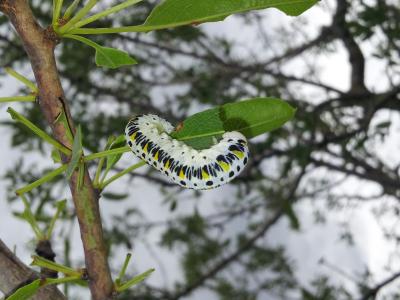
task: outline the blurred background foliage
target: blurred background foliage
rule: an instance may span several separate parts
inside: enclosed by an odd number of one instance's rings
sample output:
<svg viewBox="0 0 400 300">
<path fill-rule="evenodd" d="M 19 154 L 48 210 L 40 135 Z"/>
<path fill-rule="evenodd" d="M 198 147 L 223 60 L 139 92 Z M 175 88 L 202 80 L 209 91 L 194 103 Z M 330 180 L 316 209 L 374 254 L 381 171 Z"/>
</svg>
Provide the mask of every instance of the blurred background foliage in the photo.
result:
<svg viewBox="0 0 400 300">
<path fill-rule="evenodd" d="M 385 290 L 380 299 L 400 299 L 399 287 L 386 290 L 387 284 L 395 285 L 400 266 L 398 262 L 400 234 L 398 228 L 380 223 L 386 239 L 396 246 L 385 268 L 390 275 L 387 281 L 380 281 L 370 273 L 366 261 L 364 273 L 347 278 L 336 273 L 347 269 L 345 265 L 337 266 L 337 271 L 322 259 L 319 268 L 331 270 L 322 276 L 319 269 L 311 271 L 313 279 L 306 281 L 296 270 L 296 262 L 289 256 L 285 245 L 271 244 L 267 236 L 281 220 L 288 220 L 292 231 L 302 230 L 302 217 L 297 207 L 304 202 L 314 217 L 315 227 L 325 222 L 330 214 L 374 204 L 377 220 L 398 219 L 400 192 L 399 161 L 389 160 L 380 151 L 381 145 L 389 145 L 398 152 L 399 143 L 394 132 L 399 129 L 400 91 L 400 9 L 396 1 L 384 0 L 360 1 L 321 1 L 320 6 L 330 18 L 324 25 L 309 31 L 306 16 L 277 24 L 275 16 L 261 11 L 235 16 L 237 27 L 231 30 L 251 31 L 257 39 L 243 44 L 228 35 L 218 34 L 219 25 L 186 27 L 149 33 L 89 36 L 100 44 L 126 50 L 139 61 L 139 65 L 112 70 L 95 67 L 93 49 L 70 40 L 63 40 L 57 48 L 58 65 L 75 123 L 82 125 L 85 149 L 101 152 L 109 136 L 121 134 L 127 121 L 133 114 L 155 113 L 176 124 L 192 113 L 217 105 L 252 97 L 274 96 L 287 100 L 298 109 L 295 119 L 282 128 L 251 141 L 252 160 L 243 174 L 230 185 L 210 194 L 183 190 L 147 167 L 131 175 L 129 180 L 103 192 L 101 202 L 112 202 L 121 208 L 104 220 L 110 257 L 121 263 L 121 254 L 131 250 L 143 243 L 155 258 L 153 267 L 171 282 L 149 281 L 122 295 L 119 299 L 195 299 L 201 295 L 199 299 L 301 299 L 306 300 L 373 299 Z M 12 147 L 19 149 L 20 163 L 3 175 L 9 186 L 8 200 L 15 201 L 14 188 L 30 182 L 50 170 L 33 160 L 25 159 L 28 153 L 42 153 L 49 157 L 49 149 L 17 123 L 3 121 L 12 131 Z M 0 55 L 2 65 L 27 70 L 28 61 L 19 41 L 4 16 L 0 16 Z M 38 219 L 48 223 L 54 202 L 68 195 L 65 182 L 61 178 L 51 184 L 43 185 L 30 194 Z M 79 264 L 81 258 L 71 257 L 71 224 L 75 223 L 73 205 L 69 203 L 56 243 L 56 261 Z M 143 21 L 156 2 L 145 1 L 139 5 L 93 25 L 97 27 L 138 24 Z M 324 78 L 324 63 L 339 52 L 343 56 L 342 76 L 348 79 L 347 88 L 338 87 L 334 77 Z M 32 1 L 33 11 L 43 24 L 50 24 L 50 2 Z M 45 123 L 35 104 L 23 104 L 22 114 L 44 129 Z M 344 223 L 340 235 L 331 238 L 354 247 L 353 231 Z M 156 258 L 159 250 L 179 260 L 180 270 L 164 270 L 165 256 Z M 149 219 L 143 211 L 143 199 L 159 208 Z M 132 196 L 134 188 L 143 183 L 153 196 Z M 381 72 L 379 82 L 367 81 L 367 76 Z M 69 291 L 71 298 L 81 299 L 81 290 Z M 312 247 L 317 250 L 319 245 L 316 240 Z M 205 200 L 209 209 L 202 209 Z M 125 162 L 133 157 L 126 154 Z"/>
</svg>

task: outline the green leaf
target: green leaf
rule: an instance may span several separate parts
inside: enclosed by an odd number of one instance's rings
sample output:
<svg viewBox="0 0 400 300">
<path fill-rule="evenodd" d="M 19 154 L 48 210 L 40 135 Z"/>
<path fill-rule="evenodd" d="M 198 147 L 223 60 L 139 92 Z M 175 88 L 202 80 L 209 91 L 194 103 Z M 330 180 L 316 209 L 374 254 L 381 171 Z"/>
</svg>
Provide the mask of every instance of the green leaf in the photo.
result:
<svg viewBox="0 0 400 300">
<path fill-rule="evenodd" d="M 39 128 L 34 124 L 33 123 L 10 107 L 8 107 L 7 112 L 11 115 L 12 119 L 13 119 L 21 123 L 29 129 L 38 136 L 45 141 L 49 143 L 62 152 L 66 154 L 70 154 L 70 150 L 60 143 L 54 139 L 45 132 Z"/>
<path fill-rule="evenodd" d="M 129 54 L 123 51 L 117 49 L 106 47 L 99 46 L 96 50 L 95 59 L 97 66 L 102 66 L 110 68 L 117 68 L 121 66 L 137 64 L 136 60 L 129 56 Z"/>
<path fill-rule="evenodd" d="M 147 19 L 144 24 L 140 25 L 111 28 L 73 28 L 70 32 L 76 34 L 101 34 L 125 32 L 145 32 L 192 24 L 194 25 L 199 23 L 220 21 L 233 14 L 268 8 L 276 8 L 291 16 L 295 16 L 299 15 L 317 3 L 320 0 L 225 0 L 200 0 L 196 1 L 186 0 L 165 0 L 155 7 Z"/>
<path fill-rule="evenodd" d="M 27 221 L 30 225 L 35 234 L 37 240 L 41 240 L 43 238 L 43 234 L 40 229 L 38 225 L 35 217 L 32 212 L 30 204 L 26 197 L 22 194 L 20 196 L 24 204 L 25 209 L 21 215 L 21 217 Z"/>
<path fill-rule="evenodd" d="M 63 126 L 67 129 L 66 132 L 67 139 L 72 143 L 73 141 L 73 135 L 70 127 L 69 122 L 66 115 L 64 110 L 62 111 L 61 111 L 54 122 L 55 123 L 59 123 L 63 124 Z"/>
<path fill-rule="evenodd" d="M 74 0 L 67 8 L 64 14 L 63 19 L 67 20 L 70 19 L 70 18 L 72 14 L 76 9 L 79 4 L 79 2 L 82 0 Z"/>
<path fill-rule="evenodd" d="M 129 56 L 129 54 L 123 51 L 116 49 L 102 46 L 86 38 L 77 35 L 67 34 L 63 37 L 74 39 L 92 47 L 96 50 L 95 56 L 96 66 L 102 66 L 114 69 L 126 65 L 130 65 L 137 64 L 136 60 Z"/>
<path fill-rule="evenodd" d="M 106 192 L 108 193 L 103 192 L 102 195 L 103 197 L 108 199 L 109 200 L 114 201 L 118 201 L 126 199 L 129 195 L 130 194 L 121 194 Z"/>
<path fill-rule="evenodd" d="M 131 279 L 120 286 L 117 286 L 116 289 L 119 292 L 123 291 L 141 282 L 146 279 L 149 275 L 155 271 L 155 269 L 150 269 L 145 272 Z"/>
<path fill-rule="evenodd" d="M 81 128 L 79 125 L 76 133 L 73 142 L 72 156 L 67 168 L 66 175 L 68 179 L 72 176 L 72 174 L 78 165 L 82 156 L 83 152 L 82 145 L 82 139 Z"/>
<path fill-rule="evenodd" d="M 63 165 L 58 168 L 46 174 L 42 177 L 35 181 L 15 191 L 19 195 L 21 195 L 28 192 L 37 187 L 51 180 L 62 173 L 67 170 L 68 166 L 69 165 Z"/>
<path fill-rule="evenodd" d="M 276 8 L 291 16 L 295 16 L 299 15 L 319 1 L 317 0 L 233 0 L 203 0 L 199 1 L 177 0 L 165 0 L 158 5 L 151 13 L 145 22 L 142 26 L 147 27 L 161 27 L 165 28 L 194 23 L 199 23 L 222 20 L 229 15 L 254 10 L 269 8 Z"/>
<path fill-rule="evenodd" d="M 120 154 L 115 154 L 107 156 L 106 171 L 105 169 L 106 174 L 120 159 L 123 153 L 118 153 Z M 126 145 L 126 140 L 124 135 L 120 135 L 112 142 L 110 146 L 107 150 L 115 149 L 118 148 L 122 147 Z"/>
<path fill-rule="evenodd" d="M 61 156 L 58 149 L 54 148 L 53 148 L 51 152 L 51 157 L 55 163 L 61 163 Z"/>
<path fill-rule="evenodd" d="M 32 255 L 33 261 L 31 262 L 31 266 L 36 266 L 41 268 L 45 268 L 58 272 L 60 272 L 68 276 L 77 277 L 83 276 L 82 275 L 84 271 L 82 269 L 80 270 L 76 270 L 71 268 L 67 266 L 62 265 L 37 255 Z"/>
<path fill-rule="evenodd" d="M 4 68 L 4 69 L 6 73 L 12 76 L 21 82 L 25 85 L 36 95 L 38 94 L 38 89 L 35 83 L 31 82 L 29 79 L 22 75 L 17 72 L 11 68 L 7 67 Z"/>
<path fill-rule="evenodd" d="M 238 102 L 227 104 L 198 113 L 191 116 L 178 126 L 177 130 L 171 134 L 172 137 L 183 141 L 187 144 L 197 149 L 203 149 L 212 146 L 215 138 L 220 138 L 224 132 L 234 131 L 238 131 L 245 135 L 248 139 L 280 127 L 294 116 L 295 110 L 287 103 L 279 99 L 271 98 L 257 98 Z"/>
<path fill-rule="evenodd" d="M 41 286 L 41 280 L 39 279 L 37 279 L 32 282 L 16 290 L 12 295 L 5 299 L 8 300 L 26 300 L 33 296 L 38 290 Z"/>
</svg>

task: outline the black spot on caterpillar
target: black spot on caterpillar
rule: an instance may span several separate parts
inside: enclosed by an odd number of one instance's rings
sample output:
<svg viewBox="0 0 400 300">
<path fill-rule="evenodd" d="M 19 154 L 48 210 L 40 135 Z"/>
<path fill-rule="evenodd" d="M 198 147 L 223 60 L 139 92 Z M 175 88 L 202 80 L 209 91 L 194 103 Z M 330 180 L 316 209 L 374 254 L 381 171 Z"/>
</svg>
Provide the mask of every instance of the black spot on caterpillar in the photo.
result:
<svg viewBox="0 0 400 300">
<path fill-rule="evenodd" d="M 230 181 L 237 176 L 244 168 L 248 161 L 249 153 L 246 139 L 241 133 L 233 131 L 224 133 L 220 141 L 208 149 L 201 150 L 197 150 L 169 136 L 174 128 L 169 122 L 155 115 L 140 115 L 130 120 L 127 125 L 125 131 L 126 140 L 135 155 L 165 174 L 176 183 L 186 188 L 199 189 L 209 189 L 217 187 Z"/>
</svg>

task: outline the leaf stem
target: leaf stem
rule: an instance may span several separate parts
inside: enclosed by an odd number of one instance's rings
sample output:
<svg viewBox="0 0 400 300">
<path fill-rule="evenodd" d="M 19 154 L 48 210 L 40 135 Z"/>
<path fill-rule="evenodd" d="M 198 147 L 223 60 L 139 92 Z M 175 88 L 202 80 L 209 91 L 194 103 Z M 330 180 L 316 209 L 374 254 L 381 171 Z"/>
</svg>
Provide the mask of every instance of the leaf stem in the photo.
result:
<svg viewBox="0 0 400 300">
<path fill-rule="evenodd" d="M 128 0 L 118 5 L 112 7 L 101 12 L 91 16 L 76 23 L 74 27 L 75 28 L 79 28 L 95 21 L 101 18 L 117 12 L 123 9 L 136 4 L 141 1 L 143 0 Z"/>
<path fill-rule="evenodd" d="M 68 283 L 69 282 L 77 281 L 81 280 L 81 275 L 77 276 L 70 276 L 59 278 L 46 278 L 45 281 L 45 285 L 56 284 Z"/>
<path fill-rule="evenodd" d="M 53 10 L 52 23 L 53 27 L 58 26 L 58 21 L 60 16 L 63 3 L 63 0 L 53 0 Z"/>
<path fill-rule="evenodd" d="M 131 149 L 127 146 L 125 146 L 123 147 L 117 148 L 109 150 L 107 150 L 91 154 L 84 157 L 84 160 L 85 162 L 93 160 L 99 158 L 105 157 L 110 155 L 123 153 L 131 151 L 129 150 Z"/>
<path fill-rule="evenodd" d="M 137 284 L 141 282 L 148 277 L 151 273 L 155 271 L 155 269 L 150 269 L 145 272 L 139 275 L 134 277 L 122 285 L 118 286 L 117 284 L 116 289 L 117 292 L 121 292 L 131 287 L 132 286 Z"/>
<path fill-rule="evenodd" d="M 11 68 L 7 67 L 3 69 L 5 69 L 6 73 L 15 78 L 19 81 L 21 82 L 29 88 L 34 94 L 38 94 L 38 89 L 36 85 L 27 78 L 14 70 Z"/>
<path fill-rule="evenodd" d="M 132 254 L 131 253 L 127 253 L 123 266 L 118 276 L 115 281 L 115 282 L 118 286 L 125 275 L 126 271 L 127 268 L 129 263 L 132 256 Z"/>
<path fill-rule="evenodd" d="M 58 272 L 62 273 L 69 276 L 77 277 L 81 277 L 83 273 L 82 272 L 69 267 L 54 262 L 44 258 L 36 255 L 32 255 L 33 262 L 32 260 L 31 266 L 37 266 L 41 268 L 45 268 Z"/>
<path fill-rule="evenodd" d="M 101 46 L 96 43 L 92 41 L 91 40 L 78 35 L 70 34 L 66 34 L 62 37 L 67 38 L 68 38 L 76 40 L 88 45 L 96 49 L 97 49 Z"/>
<path fill-rule="evenodd" d="M 74 0 L 68 7 L 65 12 L 63 16 L 63 19 L 68 20 L 72 14 L 74 12 L 80 1 L 81 0 Z"/>
<path fill-rule="evenodd" d="M 127 26 L 123 27 L 107 28 L 75 28 L 69 31 L 70 34 L 80 34 L 84 35 L 95 34 L 111 34 L 115 33 L 134 32 L 146 32 L 157 29 L 153 26 L 150 27 L 141 25 L 136 25 L 138 26 Z M 161 26 L 158 26 L 161 28 L 157 28 L 160 29 L 165 28 Z"/>
<path fill-rule="evenodd" d="M 10 107 L 6 110 L 11 116 L 13 119 L 19 121 L 41 138 L 52 145 L 60 151 L 68 156 L 71 152 L 71 150 L 67 148 L 63 145 L 51 137 L 45 132 L 39 128 L 27 119 L 18 113 Z"/>
<path fill-rule="evenodd" d="M 107 180 L 101 183 L 101 189 L 103 189 L 108 185 L 114 181 L 118 179 L 128 173 L 136 169 L 145 165 L 147 163 L 144 161 L 140 161 L 140 162 L 135 164 L 120 172 L 111 177 Z"/>
<path fill-rule="evenodd" d="M 77 12 L 77 14 L 72 18 L 63 26 L 59 28 L 59 32 L 62 36 L 63 35 L 69 31 L 72 27 L 84 17 L 85 17 L 90 10 L 97 4 L 98 0 L 89 0 L 85 6 Z"/>
<path fill-rule="evenodd" d="M 16 191 L 17 195 L 22 195 L 43 184 L 49 181 L 55 177 L 59 175 L 65 171 L 68 167 L 67 163 L 66 165 L 62 165 L 62 166 L 52 171 L 41 178 L 24 187 L 17 190 Z"/>
<path fill-rule="evenodd" d="M 57 204 L 56 212 L 53 217 L 49 225 L 46 235 L 46 239 L 50 240 L 54 227 L 55 223 L 59 216 L 62 210 L 64 210 L 66 205 L 66 199 L 59 201 Z"/>
<path fill-rule="evenodd" d="M 98 187 L 100 177 L 103 167 L 104 164 L 107 158 L 103 157 L 101 158 L 100 159 L 96 170 L 95 177 L 93 183 L 94 187 Z M 111 146 L 115 139 L 116 138 L 112 136 L 110 137 L 109 137 L 106 144 L 105 149 L 109 149 L 110 145 Z"/>
<path fill-rule="evenodd" d="M 0 103 L 9 102 L 34 102 L 36 99 L 36 95 L 28 95 L 26 96 L 22 96 L 4 97 L 0 97 Z"/>
<path fill-rule="evenodd" d="M 25 209 L 23 214 L 24 218 L 30 225 L 35 234 L 37 240 L 43 240 L 44 236 L 39 227 L 36 221 L 35 217 L 32 212 L 30 205 L 27 199 L 24 195 L 21 194 L 20 196 L 24 204 Z"/>
<path fill-rule="evenodd" d="M 105 157 L 102 157 L 99 161 L 96 171 L 95 176 L 93 183 L 94 186 L 97 187 L 98 187 L 100 177 L 105 160 Z"/>
</svg>

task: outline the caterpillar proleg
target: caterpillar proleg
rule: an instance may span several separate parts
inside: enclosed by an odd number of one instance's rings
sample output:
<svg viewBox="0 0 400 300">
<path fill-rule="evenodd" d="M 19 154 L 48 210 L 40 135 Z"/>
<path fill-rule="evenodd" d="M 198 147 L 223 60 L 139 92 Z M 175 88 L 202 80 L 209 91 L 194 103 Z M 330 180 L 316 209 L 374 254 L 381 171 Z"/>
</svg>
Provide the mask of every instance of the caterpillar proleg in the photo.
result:
<svg viewBox="0 0 400 300">
<path fill-rule="evenodd" d="M 136 156 L 142 159 L 158 170 L 164 173 L 176 183 L 186 188 L 197 189 L 209 189 L 217 187 L 230 181 L 237 176 L 244 168 L 248 161 L 249 153 L 246 138 L 240 133 L 235 131 L 224 133 L 221 140 L 216 144 L 207 149 L 201 150 L 197 150 L 169 136 L 174 128 L 169 122 L 155 115 L 150 114 L 137 116 L 129 121 L 125 130 L 125 135 L 128 145 Z"/>
</svg>

